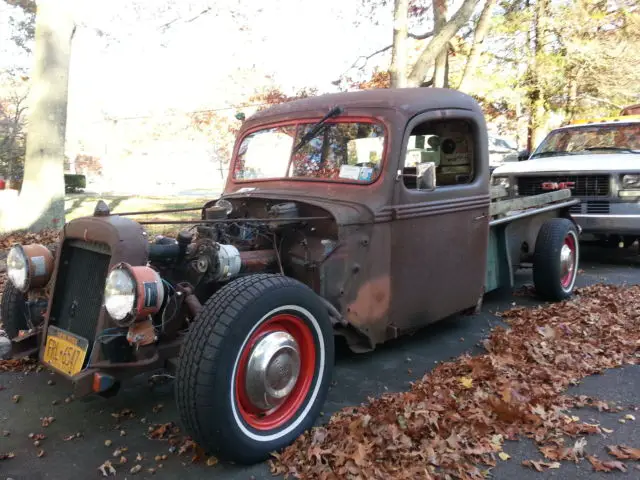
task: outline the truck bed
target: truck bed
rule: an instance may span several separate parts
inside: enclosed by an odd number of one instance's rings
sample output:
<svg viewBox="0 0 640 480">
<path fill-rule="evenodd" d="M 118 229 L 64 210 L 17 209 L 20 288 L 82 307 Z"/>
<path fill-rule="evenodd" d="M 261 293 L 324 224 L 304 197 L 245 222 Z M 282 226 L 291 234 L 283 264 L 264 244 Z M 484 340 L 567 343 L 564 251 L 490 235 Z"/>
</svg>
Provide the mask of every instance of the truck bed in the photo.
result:
<svg viewBox="0 0 640 480">
<path fill-rule="evenodd" d="M 506 189 L 502 187 L 491 187 L 491 201 L 489 214 L 492 221 L 512 215 L 522 213 L 523 211 L 556 204 L 565 200 L 571 198 L 571 191 L 566 189 L 530 196 L 525 196 L 508 199 L 504 199 L 507 195 Z M 576 200 L 570 204 L 579 202 Z"/>
</svg>

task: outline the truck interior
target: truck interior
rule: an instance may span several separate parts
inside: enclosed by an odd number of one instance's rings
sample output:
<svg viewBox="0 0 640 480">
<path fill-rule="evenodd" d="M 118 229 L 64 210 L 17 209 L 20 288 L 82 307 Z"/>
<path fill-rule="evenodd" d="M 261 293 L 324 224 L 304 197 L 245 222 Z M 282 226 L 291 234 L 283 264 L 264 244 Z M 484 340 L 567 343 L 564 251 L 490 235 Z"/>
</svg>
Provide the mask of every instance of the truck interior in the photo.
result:
<svg viewBox="0 0 640 480">
<path fill-rule="evenodd" d="M 406 189 L 417 189 L 417 173 L 419 165 L 429 162 L 435 163 L 436 169 L 436 186 L 445 186 L 467 184 L 473 180 L 474 150 L 474 141 L 471 127 L 467 122 L 459 120 L 431 121 L 420 123 L 413 128 L 409 137 L 403 172 L 403 179 Z"/>
</svg>

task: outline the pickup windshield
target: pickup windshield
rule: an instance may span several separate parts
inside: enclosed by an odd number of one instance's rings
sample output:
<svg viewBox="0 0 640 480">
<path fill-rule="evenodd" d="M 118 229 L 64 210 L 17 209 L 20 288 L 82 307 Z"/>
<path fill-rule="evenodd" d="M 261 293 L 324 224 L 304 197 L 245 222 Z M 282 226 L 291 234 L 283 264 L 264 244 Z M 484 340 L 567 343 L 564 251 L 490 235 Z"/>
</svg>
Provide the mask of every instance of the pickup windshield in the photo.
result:
<svg viewBox="0 0 640 480">
<path fill-rule="evenodd" d="M 621 153 L 640 154 L 640 123 L 617 123 L 602 125 L 589 125 L 559 129 L 551 132 L 541 143 L 530 158 L 582 154 L 594 154 Z"/>
<path fill-rule="evenodd" d="M 234 165 L 233 176 L 235 180 L 276 179 L 301 179 L 369 183 L 375 181 L 380 174 L 385 140 L 385 133 L 383 125 L 374 121 L 351 121 L 343 119 L 337 119 L 326 122 L 320 130 L 294 153 L 294 148 L 313 127 L 313 123 L 296 123 L 257 130 L 244 137 L 239 147 Z"/>
</svg>

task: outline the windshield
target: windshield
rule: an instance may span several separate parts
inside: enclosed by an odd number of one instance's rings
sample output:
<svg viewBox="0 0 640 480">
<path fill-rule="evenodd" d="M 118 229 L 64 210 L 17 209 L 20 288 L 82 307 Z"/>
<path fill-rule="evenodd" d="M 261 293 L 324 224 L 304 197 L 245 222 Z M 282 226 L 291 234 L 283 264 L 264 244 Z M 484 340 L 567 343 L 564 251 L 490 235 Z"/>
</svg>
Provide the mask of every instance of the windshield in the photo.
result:
<svg viewBox="0 0 640 480">
<path fill-rule="evenodd" d="M 314 123 L 294 124 L 262 129 L 247 135 L 240 144 L 233 171 L 233 178 L 237 180 L 276 179 L 288 178 L 369 183 L 374 181 L 380 176 L 385 139 L 384 128 L 379 122 L 356 122 L 345 120 L 326 122 L 322 129 L 292 155 L 293 148 L 313 127 Z"/>
<path fill-rule="evenodd" d="M 640 123 L 593 125 L 587 126 L 575 127 L 553 131 L 548 135 L 538 147 L 530 158 L 546 156 L 551 156 L 573 154 L 598 153 L 602 154 L 615 152 L 636 154 L 640 153 Z"/>
</svg>

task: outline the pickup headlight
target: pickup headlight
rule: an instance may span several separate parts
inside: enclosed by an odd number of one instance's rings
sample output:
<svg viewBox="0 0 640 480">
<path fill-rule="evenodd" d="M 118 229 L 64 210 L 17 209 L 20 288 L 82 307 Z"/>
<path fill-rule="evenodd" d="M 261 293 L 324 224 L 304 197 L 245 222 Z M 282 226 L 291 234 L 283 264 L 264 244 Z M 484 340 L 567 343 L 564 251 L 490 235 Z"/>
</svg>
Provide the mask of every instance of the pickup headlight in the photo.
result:
<svg viewBox="0 0 640 480">
<path fill-rule="evenodd" d="M 510 185 L 510 181 L 509 177 L 492 177 L 492 186 L 501 186 L 505 188 L 505 189 L 509 189 Z"/>
<path fill-rule="evenodd" d="M 51 276 L 54 262 L 52 254 L 47 247 L 39 244 L 24 245 L 16 244 L 10 250 L 7 257 L 7 274 L 10 280 L 17 289 L 23 292 L 27 292 L 32 288 L 40 288 L 45 286 L 48 282 Z"/>
<path fill-rule="evenodd" d="M 125 268 L 115 268 L 109 273 L 106 283 L 104 295 L 105 307 L 110 316 L 117 322 L 121 322 L 129 317 L 134 308 L 135 300 L 135 286 L 133 277 Z"/>
<path fill-rule="evenodd" d="M 622 188 L 625 189 L 636 188 L 640 188 L 640 175 L 636 174 L 627 174 L 622 176 Z"/>
<path fill-rule="evenodd" d="M 147 266 L 132 266 L 124 262 L 115 266 L 108 275 L 105 287 L 104 296 L 105 308 L 110 316 L 119 326 L 128 326 L 134 323 L 138 318 L 146 318 L 158 312 L 163 305 L 165 294 L 163 282 L 158 272 Z"/>
<path fill-rule="evenodd" d="M 9 278 L 13 284 L 19 291 L 27 291 L 29 273 L 28 260 L 21 245 L 14 245 L 11 249 L 7 257 L 7 273 Z"/>
</svg>

